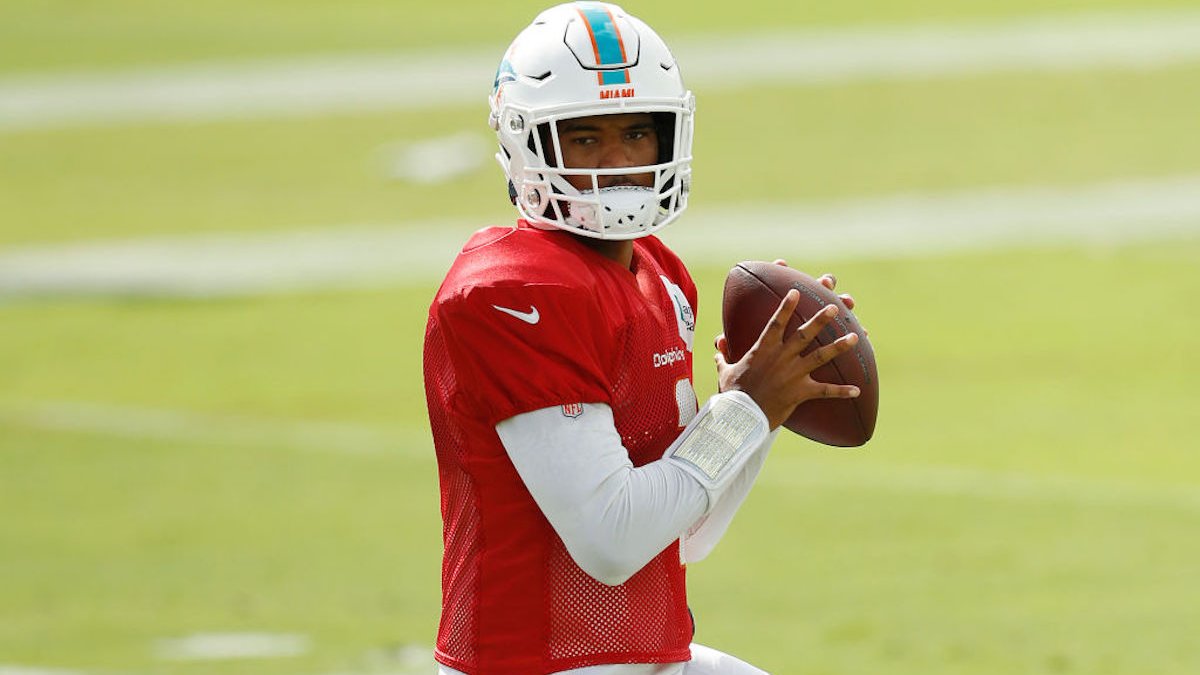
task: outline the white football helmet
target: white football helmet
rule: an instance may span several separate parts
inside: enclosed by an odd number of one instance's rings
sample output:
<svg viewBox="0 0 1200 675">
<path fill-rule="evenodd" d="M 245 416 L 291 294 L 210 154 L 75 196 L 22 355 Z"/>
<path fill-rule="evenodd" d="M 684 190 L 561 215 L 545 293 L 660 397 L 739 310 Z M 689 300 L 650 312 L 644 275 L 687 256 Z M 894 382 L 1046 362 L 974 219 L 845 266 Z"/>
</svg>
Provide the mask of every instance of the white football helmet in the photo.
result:
<svg viewBox="0 0 1200 675">
<path fill-rule="evenodd" d="M 631 239 L 648 235 L 676 219 L 686 208 L 691 178 L 694 97 L 684 86 L 676 62 L 665 43 L 650 27 L 615 5 L 598 2 L 573 2 L 546 9 L 512 42 L 499 66 L 490 98 L 490 125 L 498 134 L 500 149 L 497 158 L 509 180 L 510 196 L 522 217 L 537 227 L 563 229 L 584 236 L 605 239 Z M 659 143 L 658 163 L 646 166 L 598 169 L 564 168 L 558 125 L 564 119 L 606 114 L 652 112 Z M 616 186 L 600 188 L 599 176 L 646 174 L 654 174 L 653 187 Z M 592 189 L 578 190 L 566 180 L 567 176 L 585 176 Z"/>
</svg>

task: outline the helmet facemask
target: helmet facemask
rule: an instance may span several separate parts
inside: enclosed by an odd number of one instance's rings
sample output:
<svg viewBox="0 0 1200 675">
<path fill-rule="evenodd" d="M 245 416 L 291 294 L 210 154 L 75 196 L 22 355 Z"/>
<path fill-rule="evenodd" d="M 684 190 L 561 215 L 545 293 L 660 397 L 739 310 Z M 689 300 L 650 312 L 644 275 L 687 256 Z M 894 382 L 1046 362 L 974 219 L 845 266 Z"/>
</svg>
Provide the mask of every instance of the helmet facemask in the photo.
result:
<svg viewBox="0 0 1200 675">
<path fill-rule="evenodd" d="M 567 116 L 554 117 L 532 124 L 523 147 L 527 149 L 524 165 L 514 184 L 517 205 L 521 215 L 532 223 L 562 228 L 585 236 L 608 239 L 628 239 L 643 236 L 665 225 L 679 215 L 686 206 L 690 175 L 690 156 L 680 157 L 675 149 L 685 145 L 681 137 L 688 128 L 682 112 L 651 112 L 656 143 L 654 163 L 620 168 L 593 168 L 571 167 L 563 155 L 563 144 L 560 140 L 560 126 L 576 118 Z M 630 112 L 622 109 L 611 114 Z"/>
</svg>

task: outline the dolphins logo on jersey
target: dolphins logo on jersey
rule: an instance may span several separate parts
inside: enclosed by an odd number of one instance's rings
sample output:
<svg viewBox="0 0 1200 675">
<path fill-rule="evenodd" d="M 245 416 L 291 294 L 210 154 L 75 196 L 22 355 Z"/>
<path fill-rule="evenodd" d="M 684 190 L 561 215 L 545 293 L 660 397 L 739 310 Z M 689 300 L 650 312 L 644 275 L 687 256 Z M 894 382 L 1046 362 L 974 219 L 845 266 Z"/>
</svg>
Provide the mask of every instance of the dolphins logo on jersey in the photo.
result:
<svg viewBox="0 0 1200 675">
<path fill-rule="evenodd" d="M 686 295 L 680 287 L 669 280 L 666 276 L 659 275 L 674 306 L 679 333 L 686 346 L 687 351 L 692 351 L 695 331 L 695 316 L 694 311 Z"/>
</svg>

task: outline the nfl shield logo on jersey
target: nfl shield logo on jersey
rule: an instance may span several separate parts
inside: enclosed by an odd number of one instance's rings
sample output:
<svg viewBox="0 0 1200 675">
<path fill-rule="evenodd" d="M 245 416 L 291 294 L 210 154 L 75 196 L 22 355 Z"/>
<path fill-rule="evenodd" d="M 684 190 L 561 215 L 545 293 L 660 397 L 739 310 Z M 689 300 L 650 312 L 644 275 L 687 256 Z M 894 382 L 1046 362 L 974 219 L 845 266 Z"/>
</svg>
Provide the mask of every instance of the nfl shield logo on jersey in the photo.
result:
<svg viewBox="0 0 1200 675">
<path fill-rule="evenodd" d="M 582 403 L 573 403 L 571 404 L 563 404 L 561 407 L 563 416 L 570 418 L 577 418 L 583 414 L 583 408 Z"/>
</svg>

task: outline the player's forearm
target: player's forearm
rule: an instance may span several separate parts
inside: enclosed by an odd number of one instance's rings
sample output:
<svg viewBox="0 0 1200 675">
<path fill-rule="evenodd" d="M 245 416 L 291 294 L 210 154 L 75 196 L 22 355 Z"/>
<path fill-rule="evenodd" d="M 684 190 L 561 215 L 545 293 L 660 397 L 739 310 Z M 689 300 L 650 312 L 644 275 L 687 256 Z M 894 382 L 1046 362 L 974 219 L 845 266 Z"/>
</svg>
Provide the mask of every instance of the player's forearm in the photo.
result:
<svg viewBox="0 0 1200 675">
<path fill-rule="evenodd" d="M 680 436 L 663 459 L 634 468 L 614 426 L 611 410 L 604 404 L 585 404 L 583 416 L 566 419 L 557 406 L 523 414 L 497 424 L 497 431 L 520 476 L 577 564 L 597 580 L 613 585 L 622 583 L 689 529 L 706 530 L 699 522 L 712 510 L 715 520 L 700 545 L 705 556 L 724 532 L 758 472 L 770 444 L 764 417 L 748 396 L 725 393 L 711 400 Z"/>
<path fill-rule="evenodd" d="M 611 410 L 604 404 L 584 404 L 584 414 L 574 419 L 564 418 L 558 406 L 523 414 L 497 424 L 497 431 L 520 476 L 576 563 L 595 579 L 610 585 L 622 584 L 702 517 L 708 506 L 708 495 L 692 477 L 662 461 L 634 468 L 613 423 Z"/>
<path fill-rule="evenodd" d="M 722 537 L 748 495 L 758 475 L 766 461 L 770 448 L 780 432 L 778 428 L 770 433 L 753 455 L 740 470 L 718 502 L 710 507 L 708 514 L 694 524 L 683 537 L 682 553 L 683 563 L 693 563 L 702 560 L 713 550 Z"/>
</svg>

